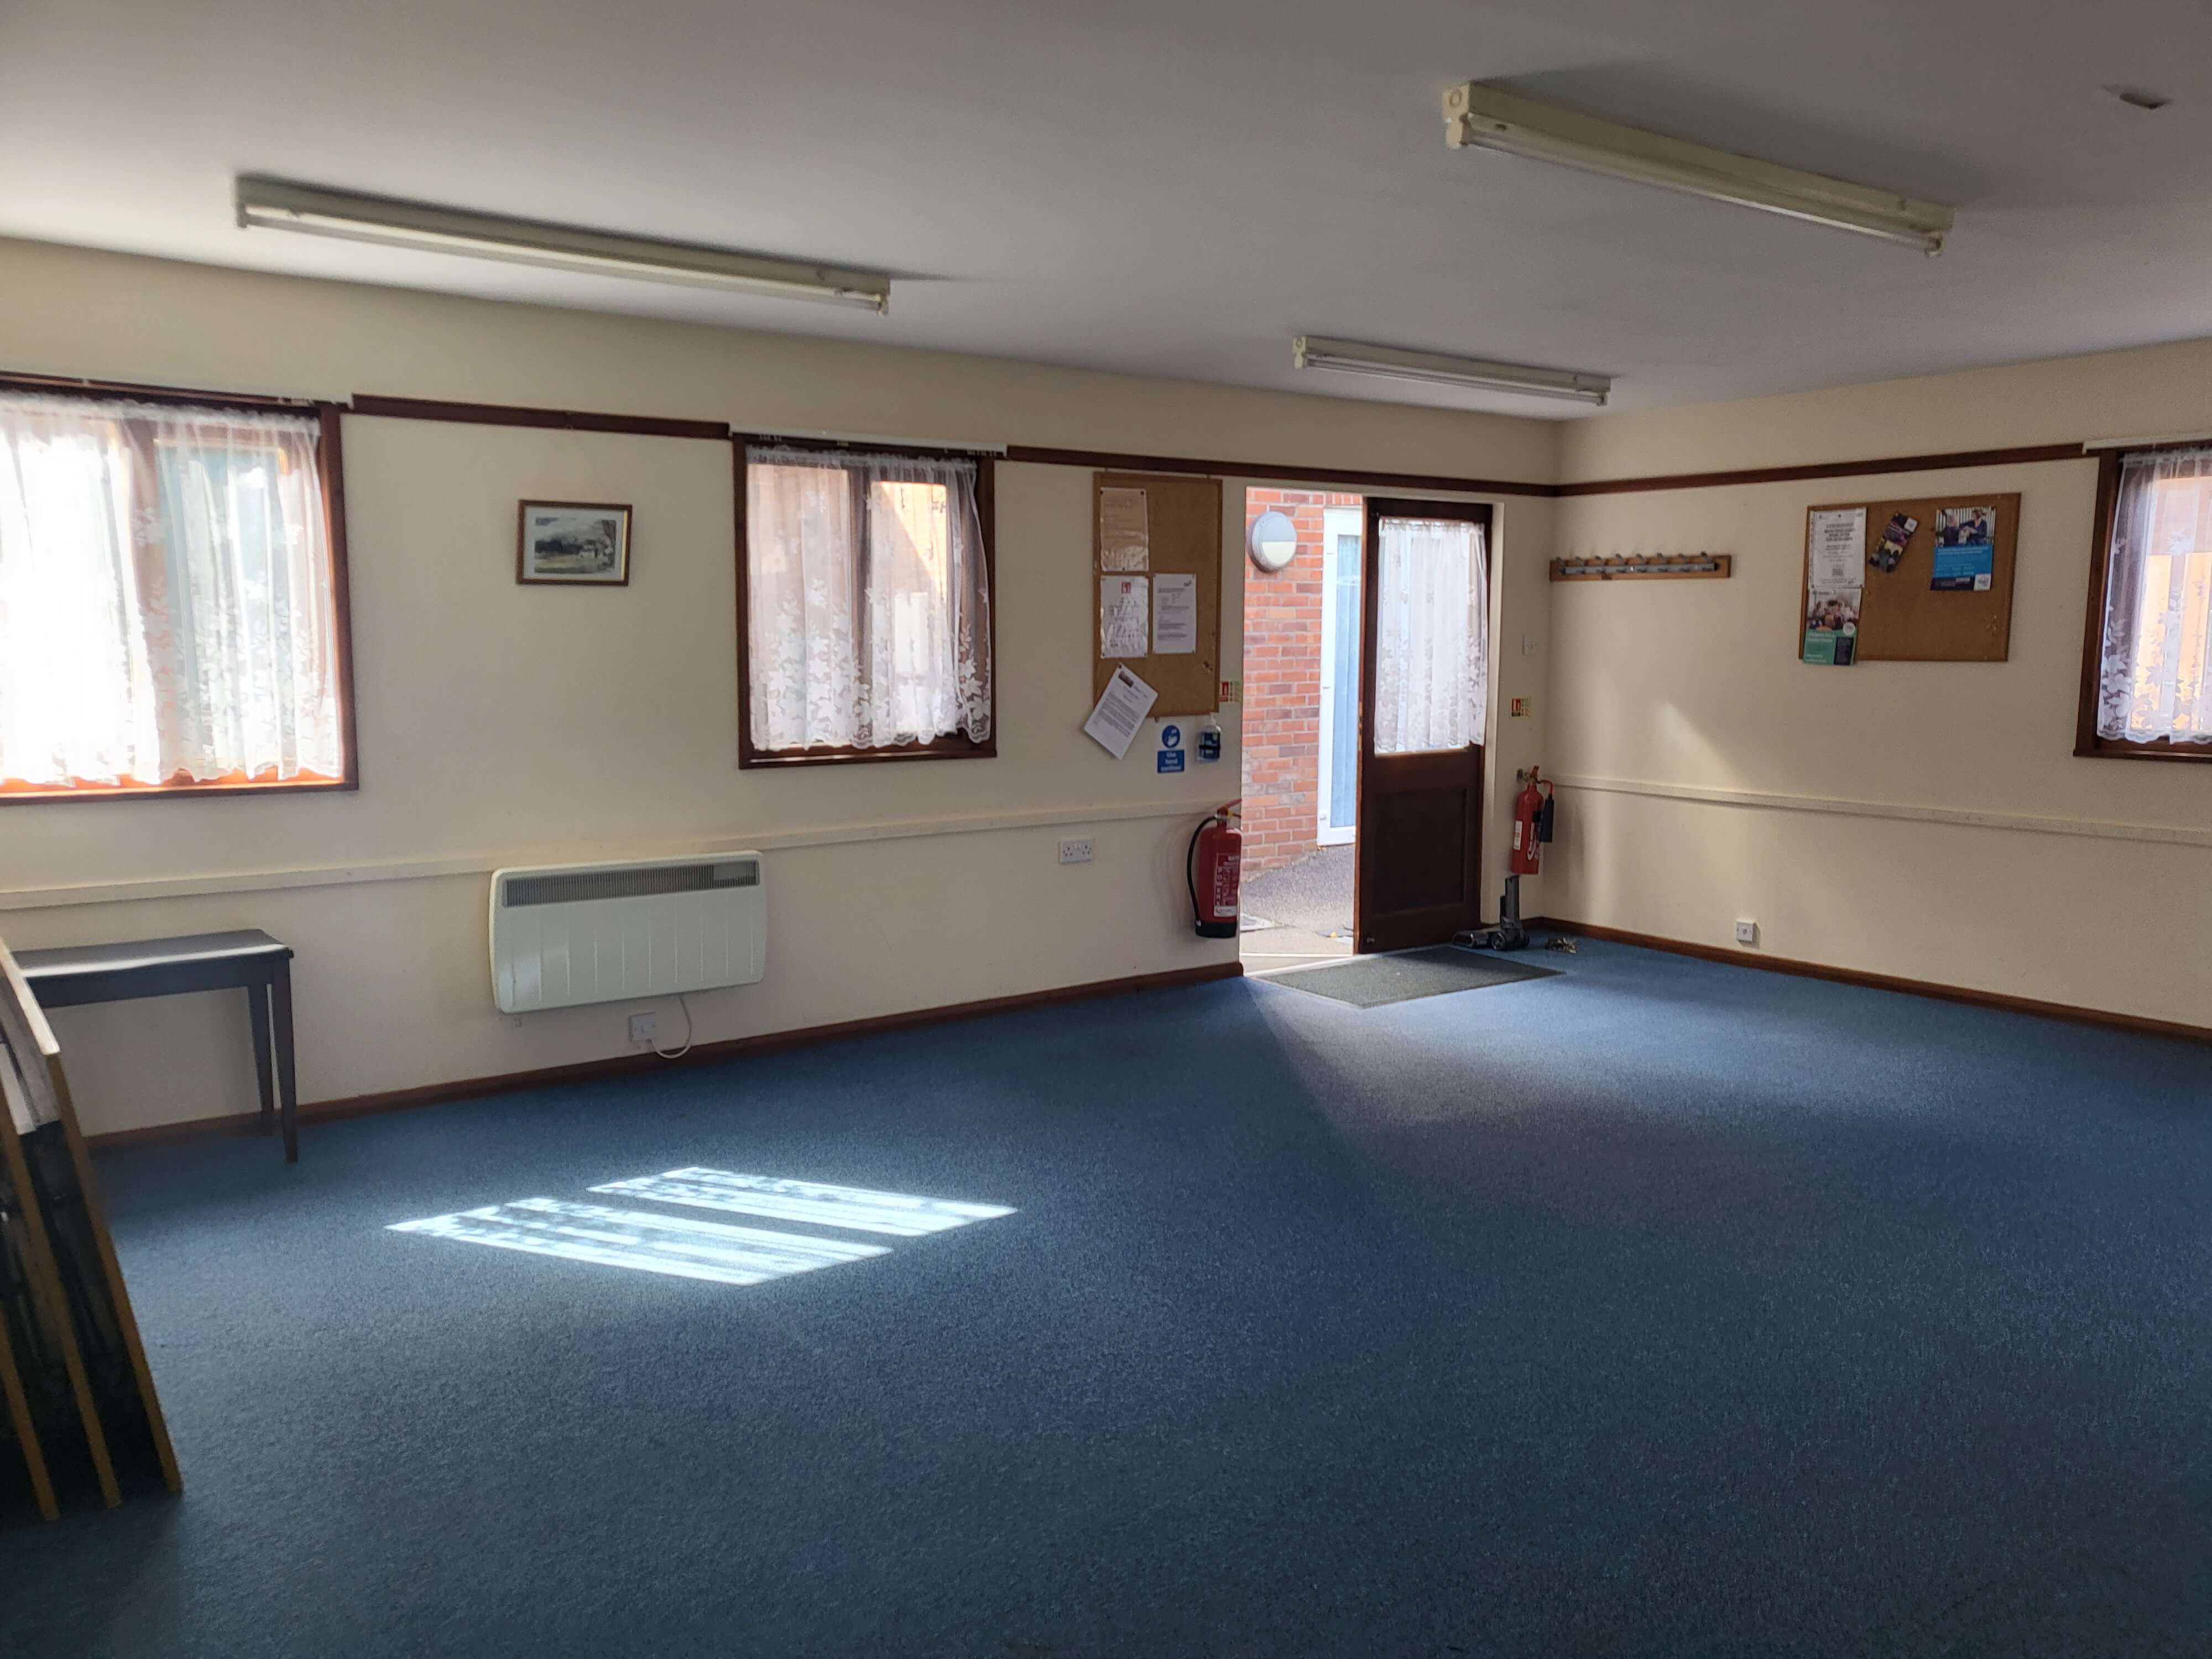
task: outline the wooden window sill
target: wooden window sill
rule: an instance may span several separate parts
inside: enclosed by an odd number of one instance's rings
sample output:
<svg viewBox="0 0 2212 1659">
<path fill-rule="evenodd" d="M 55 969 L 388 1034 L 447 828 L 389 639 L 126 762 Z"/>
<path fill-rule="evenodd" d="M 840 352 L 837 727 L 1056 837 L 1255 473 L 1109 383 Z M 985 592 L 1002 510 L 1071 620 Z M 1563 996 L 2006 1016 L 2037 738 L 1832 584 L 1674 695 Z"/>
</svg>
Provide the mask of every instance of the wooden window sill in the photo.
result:
<svg viewBox="0 0 2212 1659">
<path fill-rule="evenodd" d="M 2086 744 L 2078 744 L 2073 754 L 2079 758 L 2119 759 L 2191 763 L 2212 763 L 2212 744 L 2173 744 L 2164 742 L 2143 743 L 2096 739 Z"/>
<path fill-rule="evenodd" d="M 739 769 L 764 769 L 775 768 L 866 763 L 995 758 L 995 739 L 980 744 L 961 738 L 879 749 L 830 748 L 763 751 L 746 746 L 740 754 Z"/>
<path fill-rule="evenodd" d="M 34 787 L 0 786 L 0 806 L 70 801 L 144 800 L 216 797 L 235 797 L 350 792 L 358 788 L 356 781 L 348 778 L 308 778 L 260 781 L 224 777 L 203 782 L 173 782 L 155 785 L 118 785 L 94 783 L 64 787 Z"/>
</svg>

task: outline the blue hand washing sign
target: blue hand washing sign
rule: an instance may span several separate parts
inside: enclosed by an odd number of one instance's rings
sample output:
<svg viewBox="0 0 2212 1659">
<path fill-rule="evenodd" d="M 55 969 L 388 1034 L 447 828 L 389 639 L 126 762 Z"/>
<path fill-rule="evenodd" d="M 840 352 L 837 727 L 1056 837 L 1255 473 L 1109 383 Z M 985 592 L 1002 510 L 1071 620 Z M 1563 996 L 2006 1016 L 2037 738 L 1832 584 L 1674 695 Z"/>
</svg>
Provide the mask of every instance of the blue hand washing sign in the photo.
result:
<svg viewBox="0 0 2212 1659">
<path fill-rule="evenodd" d="M 1181 743 L 1180 727 L 1173 724 L 1167 724 L 1163 726 L 1160 732 L 1160 741 L 1164 749 L 1172 750 L 1178 748 Z"/>
<path fill-rule="evenodd" d="M 1185 769 L 1186 754 L 1181 749 L 1161 749 L 1157 755 L 1157 771 L 1161 774 L 1181 773 Z"/>
</svg>

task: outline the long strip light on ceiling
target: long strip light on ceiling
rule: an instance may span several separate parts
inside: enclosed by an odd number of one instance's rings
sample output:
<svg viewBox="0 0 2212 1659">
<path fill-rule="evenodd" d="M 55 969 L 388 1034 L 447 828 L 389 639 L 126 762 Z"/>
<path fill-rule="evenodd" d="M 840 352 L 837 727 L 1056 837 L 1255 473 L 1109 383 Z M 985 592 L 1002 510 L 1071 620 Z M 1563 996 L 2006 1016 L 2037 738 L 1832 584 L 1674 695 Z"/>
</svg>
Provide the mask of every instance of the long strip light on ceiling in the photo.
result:
<svg viewBox="0 0 2212 1659">
<path fill-rule="evenodd" d="M 1480 147 L 1781 215 L 1940 253 L 1954 220 L 1951 208 L 1604 120 L 1469 81 L 1448 89 L 1443 101 L 1447 143 L 1453 148 Z"/>
<path fill-rule="evenodd" d="M 1559 398 L 1601 405 L 1607 403 L 1613 381 L 1607 376 L 1403 349 L 1303 335 L 1293 339 L 1294 367 L 1464 388 Z"/>
<path fill-rule="evenodd" d="M 890 281 L 889 275 L 446 208 L 249 175 L 235 180 L 237 222 L 241 228 L 267 228 L 373 244 L 545 267 L 556 270 L 850 306 L 883 313 L 888 310 Z"/>
</svg>

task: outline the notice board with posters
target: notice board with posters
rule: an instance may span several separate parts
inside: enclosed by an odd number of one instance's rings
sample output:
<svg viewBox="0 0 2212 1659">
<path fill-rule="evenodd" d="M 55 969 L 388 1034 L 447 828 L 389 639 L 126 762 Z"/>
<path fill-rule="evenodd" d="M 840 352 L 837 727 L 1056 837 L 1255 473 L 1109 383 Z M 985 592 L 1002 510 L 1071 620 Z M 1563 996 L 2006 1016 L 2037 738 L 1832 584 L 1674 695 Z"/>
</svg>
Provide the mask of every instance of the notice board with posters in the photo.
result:
<svg viewBox="0 0 2212 1659">
<path fill-rule="evenodd" d="M 1807 513 L 1804 576 L 1798 610 L 1797 635 L 1801 660 L 1842 660 L 1837 637 L 1855 635 L 1850 653 L 1858 661 L 2003 661 L 2008 659 L 2021 497 L 2018 492 L 1970 492 L 1813 507 Z"/>
<path fill-rule="evenodd" d="M 1158 692 L 1151 715 L 1200 715 L 1217 712 L 1219 690 L 1223 500 L 1218 479 L 1190 476 L 1099 472 L 1093 477 L 1094 703 L 1120 663 Z"/>
</svg>

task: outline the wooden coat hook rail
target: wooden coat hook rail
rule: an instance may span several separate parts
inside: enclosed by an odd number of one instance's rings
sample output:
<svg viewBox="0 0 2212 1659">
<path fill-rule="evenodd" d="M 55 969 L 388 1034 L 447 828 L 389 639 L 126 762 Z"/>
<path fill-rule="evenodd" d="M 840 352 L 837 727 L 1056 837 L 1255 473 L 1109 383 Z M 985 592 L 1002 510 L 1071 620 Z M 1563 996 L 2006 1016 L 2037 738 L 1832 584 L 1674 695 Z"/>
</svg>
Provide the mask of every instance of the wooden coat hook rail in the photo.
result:
<svg viewBox="0 0 2212 1659">
<path fill-rule="evenodd" d="M 1698 579 L 1729 578 L 1732 574 L 1732 555 L 1711 555 L 1701 551 L 1696 555 L 1621 558 L 1553 558 L 1550 562 L 1550 580 L 1611 580 L 1620 579 Z"/>
</svg>

